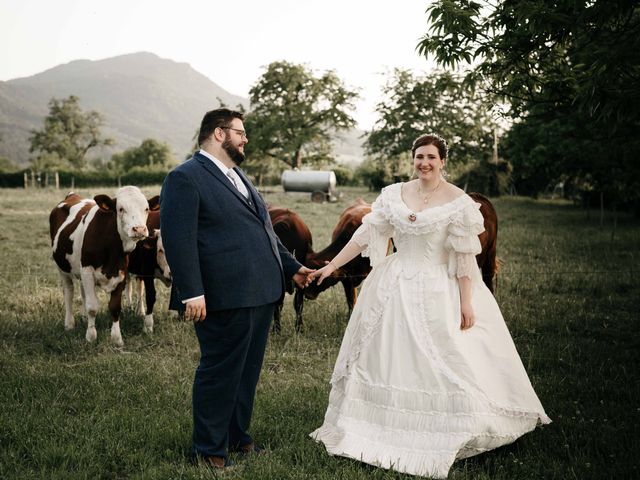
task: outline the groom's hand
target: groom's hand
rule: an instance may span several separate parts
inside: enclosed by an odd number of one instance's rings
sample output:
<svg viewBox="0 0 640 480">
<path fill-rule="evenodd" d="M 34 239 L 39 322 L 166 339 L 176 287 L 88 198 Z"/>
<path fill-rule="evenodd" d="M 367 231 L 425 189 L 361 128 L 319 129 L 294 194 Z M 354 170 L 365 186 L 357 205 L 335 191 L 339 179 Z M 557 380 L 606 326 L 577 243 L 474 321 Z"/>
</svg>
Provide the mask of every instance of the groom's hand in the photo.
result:
<svg viewBox="0 0 640 480">
<path fill-rule="evenodd" d="M 306 288 L 312 280 L 308 275 L 316 271 L 303 266 L 293 275 L 293 279 L 297 286 L 302 289 Z"/>
<path fill-rule="evenodd" d="M 204 320 L 206 316 L 206 306 L 204 296 L 190 301 L 186 303 L 185 316 L 186 320 L 191 321 L 198 322 Z"/>
</svg>

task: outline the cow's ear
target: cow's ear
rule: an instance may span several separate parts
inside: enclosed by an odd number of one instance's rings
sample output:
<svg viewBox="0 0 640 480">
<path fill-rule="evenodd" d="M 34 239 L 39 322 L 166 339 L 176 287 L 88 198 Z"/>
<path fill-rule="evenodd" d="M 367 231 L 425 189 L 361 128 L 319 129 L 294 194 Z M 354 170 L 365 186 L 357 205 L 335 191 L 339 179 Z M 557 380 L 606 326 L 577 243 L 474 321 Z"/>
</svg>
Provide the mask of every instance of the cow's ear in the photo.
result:
<svg viewBox="0 0 640 480">
<path fill-rule="evenodd" d="M 94 197 L 94 200 L 101 210 L 110 211 L 116 212 L 116 201 L 107 195 L 103 194 L 99 194 Z"/>
<path fill-rule="evenodd" d="M 157 195 L 147 200 L 149 201 L 148 202 L 150 211 L 155 211 L 159 210 L 160 206 L 160 202 L 159 201 L 160 197 Z"/>
</svg>

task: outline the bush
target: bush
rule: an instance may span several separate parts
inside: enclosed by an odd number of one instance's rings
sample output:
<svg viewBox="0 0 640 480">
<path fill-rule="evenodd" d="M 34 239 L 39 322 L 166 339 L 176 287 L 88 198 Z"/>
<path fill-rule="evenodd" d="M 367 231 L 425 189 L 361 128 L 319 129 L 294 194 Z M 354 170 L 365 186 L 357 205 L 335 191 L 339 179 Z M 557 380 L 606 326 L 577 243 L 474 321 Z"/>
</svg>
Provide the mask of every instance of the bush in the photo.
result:
<svg viewBox="0 0 640 480">
<path fill-rule="evenodd" d="M 359 183 L 356 177 L 353 169 L 348 167 L 344 165 L 337 165 L 330 169 L 334 172 L 338 186 L 355 186 Z"/>
<path fill-rule="evenodd" d="M 357 169 L 354 176 L 364 185 L 368 187 L 370 191 L 379 191 L 385 186 L 393 182 L 393 180 L 390 173 L 383 163 L 370 159 L 366 159 Z"/>
<path fill-rule="evenodd" d="M 114 172 L 106 170 L 83 171 L 63 170 L 58 170 L 60 188 L 83 188 L 99 186 L 109 186 L 128 185 L 144 186 L 161 184 L 168 172 L 165 170 L 155 169 L 135 168 L 119 177 Z M 0 173 L 0 188 L 24 188 L 24 175 L 27 174 L 28 184 L 31 185 L 32 171 L 28 169 L 12 173 Z M 55 170 L 32 173 L 38 187 L 55 186 Z"/>
<path fill-rule="evenodd" d="M 486 162 L 479 162 L 471 165 L 466 169 L 460 172 L 460 176 L 454 179 L 454 183 L 459 186 L 466 187 L 466 191 L 471 192 L 477 192 L 489 196 L 498 196 L 502 194 L 508 193 L 512 182 L 512 167 L 510 163 L 504 160 L 499 160 L 497 164 Z"/>
</svg>

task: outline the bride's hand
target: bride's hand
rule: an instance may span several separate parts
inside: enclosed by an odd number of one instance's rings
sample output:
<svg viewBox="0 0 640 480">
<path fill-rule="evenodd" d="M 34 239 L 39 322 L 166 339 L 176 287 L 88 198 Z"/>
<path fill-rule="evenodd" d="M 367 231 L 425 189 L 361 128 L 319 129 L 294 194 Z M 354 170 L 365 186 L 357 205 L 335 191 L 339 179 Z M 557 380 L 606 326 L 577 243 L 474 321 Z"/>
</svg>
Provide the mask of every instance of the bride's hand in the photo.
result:
<svg viewBox="0 0 640 480">
<path fill-rule="evenodd" d="M 317 283 L 320 285 L 324 279 L 330 276 L 333 272 L 337 270 L 337 267 L 331 262 L 327 262 L 327 264 L 323 267 L 310 274 L 309 277 L 311 280 L 318 279 Z"/>
<path fill-rule="evenodd" d="M 461 320 L 460 329 L 465 330 L 470 329 L 475 323 L 475 315 L 472 306 L 469 304 L 461 304 Z"/>
</svg>

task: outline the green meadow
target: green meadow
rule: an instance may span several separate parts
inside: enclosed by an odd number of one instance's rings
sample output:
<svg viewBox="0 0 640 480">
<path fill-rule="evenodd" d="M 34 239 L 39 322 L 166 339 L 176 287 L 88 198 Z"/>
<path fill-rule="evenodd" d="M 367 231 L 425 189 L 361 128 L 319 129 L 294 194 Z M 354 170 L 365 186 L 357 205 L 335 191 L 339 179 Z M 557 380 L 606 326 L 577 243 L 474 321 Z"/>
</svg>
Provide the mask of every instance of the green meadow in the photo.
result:
<svg viewBox="0 0 640 480">
<path fill-rule="evenodd" d="M 193 327 L 167 312 L 168 290 L 160 285 L 153 336 L 142 333 L 142 319 L 128 307 L 120 320 L 125 347 L 117 348 L 109 342 L 110 321 L 104 293 L 97 322 L 98 341 L 90 345 L 84 340 L 86 321 L 81 317 L 79 293 L 76 297 L 76 329 L 65 332 L 62 291 L 50 250 L 48 214 L 66 192 L 51 190 L 0 190 L 0 479 L 215 479 L 213 471 L 190 464 L 191 384 L 199 353 Z M 493 198 L 499 216 L 498 253 L 502 263 L 496 296 L 532 383 L 553 423 L 538 429 L 506 447 L 454 464 L 450 479 L 640 479 L 638 452 L 640 415 L 640 220 L 622 214 L 612 239 L 612 218 L 606 214 L 601 228 L 597 212 L 588 213 L 564 201 L 535 200 L 518 197 Z M 281 335 L 271 335 L 258 392 L 252 430 L 257 441 L 266 445 L 271 454 L 239 461 L 236 468 L 216 477 L 230 479 L 397 479 L 413 477 L 375 468 L 347 459 L 331 457 L 307 435 L 321 424 L 329 391 L 329 379 L 348 317 L 342 286 L 336 286 L 305 305 L 303 334 L 294 333 L 292 297 L 286 297 Z M 362 189 L 345 189 L 338 203 L 312 204 L 306 194 L 286 194 L 276 187 L 264 194 L 268 202 L 293 209 L 301 215 L 313 233 L 316 251 L 326 246 L 341 211 L 360 195 L 371 202 L 376 194 Z M 115 192 L 111 187 L 99 190 L 77 190 L 83 196 Z M 143 189 L 148 196 L 159 193 L 158 187 Z"/>
</svg>

